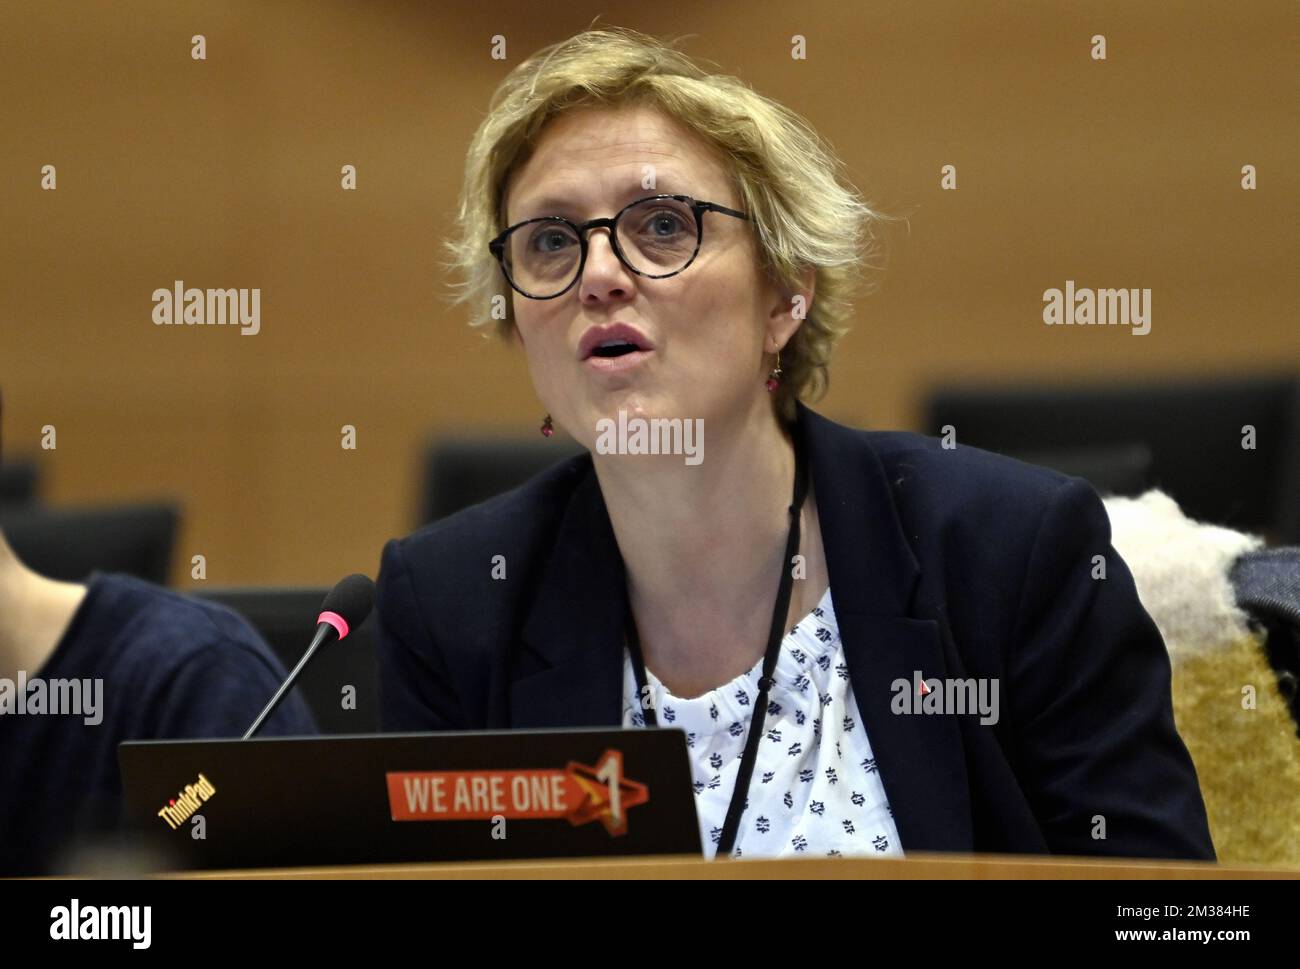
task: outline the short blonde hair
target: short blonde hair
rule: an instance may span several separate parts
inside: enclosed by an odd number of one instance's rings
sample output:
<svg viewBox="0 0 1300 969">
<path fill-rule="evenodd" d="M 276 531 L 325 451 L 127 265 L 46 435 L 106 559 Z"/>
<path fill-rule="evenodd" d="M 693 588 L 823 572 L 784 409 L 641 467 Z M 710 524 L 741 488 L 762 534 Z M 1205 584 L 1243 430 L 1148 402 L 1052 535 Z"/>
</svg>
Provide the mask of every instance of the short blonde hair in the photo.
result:
<svg viewBox="0 0 1300 969">
<path fill-rule="evenodd" d="M 757 233 L 763 272 L 789 293 L 800 288 L 799 276 L 815 266 L 815 291 L 804 320 L 781 354 L 783 375 L 775 404 L 785 420 L 793 420 L 796 399 L 817 399 L 829 385 L 828 365 L 834 345 L 848 329 L 852 295 L 879 244 L 874 223 L 890 218 L 875 210 L 837 176 L 842 163 L 803 118 L 734 77 L 710 73 L 674 47 L 629 28 L 591 29 L 538 51 L 514 69 L 500 84 L 469 147 L 455 235 L 444 243 L 453 258 L 445 267 L 462 277 L 451 303 L 469 307 L 473 327 L 495 325 L 496 334 L 509 341 L 515 328 L 510 288 L 487 244 L 504 229 L 503 192 L 510 176 L 526 163 L 546 122 L 562 112 L 581 107 L 651 106 L 686 126 L 721 153 Z M 503 297 L 506 318 L 492 318 L 496 297 Z"/>
</svg>

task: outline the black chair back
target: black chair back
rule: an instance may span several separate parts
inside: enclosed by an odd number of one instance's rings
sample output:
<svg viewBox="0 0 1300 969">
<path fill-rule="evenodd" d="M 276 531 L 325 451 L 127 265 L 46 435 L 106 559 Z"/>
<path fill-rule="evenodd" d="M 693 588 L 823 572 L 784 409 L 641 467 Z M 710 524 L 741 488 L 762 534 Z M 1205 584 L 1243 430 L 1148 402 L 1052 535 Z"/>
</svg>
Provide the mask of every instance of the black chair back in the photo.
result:
<svg viewBox="0 0 1300 969">
<path fill-rule="evenodd" d="M 6 460 L 0 466 L 0 507 L 32 504 L 36 500 L 39 483 L 39 469 L 34 462 Z"/>
<path fill-rule="evenodd" d="M 163 586 L 168 583 L 180 513 L 178 507 L 168 502 L 90 507 L 52 507 L 37 505 L 0 508 L 0 525 L 16 554 L 31 569 L 47 577 L 70 582 L 84 581 L 92 571 L 125 573 Z"/>
<path fill-rule="evenodd" d="M 375 662 L 374 613 L 344 639 L 322 646 L 295 684 L 311 710 L 322 733 L 373 733 L 379 730 L 377 672 Z M 328 588 L 291 588 L 223 588 L 198 590 L 190 594 L 228 607 L 241 614 L 262 635 L 288 671 L 298 663 L 314 635 L 322 603 Z"/>
<path fill-rule="evenodd" d="M 441 438 L 432 442 L 426 454 L 420 524 L 431 522 L 515 488 L 553 465 L 584 452 L 583 446 L 570 439 L 547 439 L 540 436 L 536 438 Z"/>
<path fill-rule="evenodd" d="M 1274 542 L 1300 542 L 1300 382 L 1293 373 L 1240 378 L 1055 386 L 943 388 L 933 394 L 926 407 L 924 433 L 938 436 L 944 424 L 954 426 L 958 445 L 964 443 L 1085 477 L 1102 493 L 1133 496 L 1150 487 L 1159 487 L 1171 495 L 1189 517 L 1242 531 L 1267 534 Z M 1255 427 L 1254 450 L 1242 448 L 1244 424 Z"/>
</svg>

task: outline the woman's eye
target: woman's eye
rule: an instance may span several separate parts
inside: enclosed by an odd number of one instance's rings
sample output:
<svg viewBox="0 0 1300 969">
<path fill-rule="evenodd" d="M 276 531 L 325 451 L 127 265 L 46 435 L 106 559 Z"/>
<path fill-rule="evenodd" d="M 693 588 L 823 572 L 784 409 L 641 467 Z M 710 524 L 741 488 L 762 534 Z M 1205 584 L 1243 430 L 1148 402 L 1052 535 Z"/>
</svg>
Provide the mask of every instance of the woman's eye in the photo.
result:
<svg viewBox="0 0 1300 969">
<path fill-rule="evenodd" d="M 559 251 L 569 240 L 569 234 L 558 230 L 547 230 L 538 233 L 533 239 L 533 248 L 543 253 Z"/>
<path fill-rule="evenodd" d="M 675 213 L 665 211 L 652 216 L 647 224 L 652 235 L 658 236 L 662 238 L 684 230 L 685 226 L 682 218 Z"/>
</svg>

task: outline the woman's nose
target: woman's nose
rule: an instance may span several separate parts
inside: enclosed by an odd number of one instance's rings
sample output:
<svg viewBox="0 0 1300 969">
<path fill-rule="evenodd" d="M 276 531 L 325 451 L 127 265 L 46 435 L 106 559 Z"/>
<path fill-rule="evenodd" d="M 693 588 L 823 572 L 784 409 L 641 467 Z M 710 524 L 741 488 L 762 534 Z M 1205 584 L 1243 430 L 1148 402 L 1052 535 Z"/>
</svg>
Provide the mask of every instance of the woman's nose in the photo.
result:
<svg viewBox="0 0 1300 969">
<path fill-rule="evenodd" d="M 609 272 L 622 273 L 627 269 L 622 264 L 613 246 L 612 233 L 608 227 L 598 227 L 588 231 L 588 248 L 586 264 L 584 268 L 584 275 L 594 264 L 601 273 Z"/>
<path fill-rule="evenodd" d="M 615 295 L 625 295 L 632 283 L 631 274 L 622 263 L 614 249 L 609 229 L 604 226 L 589 232 L 587 254 L 581 277 L 578 282 L 579 298 L 583 299 L 592 295 L 605 298 Z"/>
</svg>

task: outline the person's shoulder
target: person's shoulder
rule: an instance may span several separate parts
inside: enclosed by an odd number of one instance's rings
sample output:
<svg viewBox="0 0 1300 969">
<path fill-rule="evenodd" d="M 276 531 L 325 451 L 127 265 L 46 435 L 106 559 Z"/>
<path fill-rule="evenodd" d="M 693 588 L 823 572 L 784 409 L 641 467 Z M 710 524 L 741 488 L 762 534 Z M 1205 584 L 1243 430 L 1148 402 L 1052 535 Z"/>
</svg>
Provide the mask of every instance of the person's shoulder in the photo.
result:
<svg viewBox="0 0 1300 969">
<path fill-rule="evenodd" d="M 837 481 L 834 491 L 841 501 L 852 501 L 850 488 L 864 487 L 873 511 L 892 517 L 923 575 L 929 573 L 928 595 L 941 595 L 954 616 L 1006 630 L 1013 619 L 989 619 L 989 608 L 1014 609 L 1028 575 L 1051 576 L 1072 575 L 1083 561 L 1106 549 L 1112 533 L 1102 498 L 1086 479 L 946 438 L 899 430 L 853 431 L 840 438 L 841 447 L 855 456 L 850 461 L 836 460 L 836 468 L 853 467 L 853 481 Z M 826 513 L 834 527 L 836 510 L 832 507 Z M 884 521 L 875 521 L 875 527 L 892 528 Z"/>
<path fill-rule="evenodd" d="M 286 675 L 284 666 L 256 629 L 240 614 L 225 606 L 120 573 L 96 573 L 89 584 L 86 614 L 74 618 L 75 627 L 68 630 L 75 640 L 64 664 L 80 676 L 101 675 L 113 693 L 118 728 L 130 737 L 239 737 Z M 265 725 L 263 735 L 316 734 L 315 720 L 303 698 L 290 695 Z"/>
<path fill-rule="evenodd" d="M 945 495 L 967 499 L 973 496 L 995 493 L 1004 497 L 1049 498 L 1071 477 L 1056 470 L 960 442 L 909 431 L 863 431 L 867 443 L 880 459 L 893 488 L 925 487 L 939 496 Z"/>
<path fill-rule="evenodd" d="M 390 541 L 389 548 L 397 547 L 406 563 L 436 561 L 453 567 L 458 559 L 480 558 L 485 550 L 493 555 L 530 555 L 542 547 L 555 532 L 576 489 L 594 471 L 590 454 L 585 452 L 559 462 L 515 488 L 430 523 L 403 537 Z"/>
<path fill-rule="evenodd" d="M 1034 529 L 1056 497 L 1067 490 L 1075 500 L 1090 504 L 1096 497 L 1089 482 L 1059 471 L 961 442 L 959 438 L 937 437 L 913 431 L 861 429 L 840 425 L 839 446 L 873 458 L 858 466 L 873 474 L 883 473 L 895 505 L 912 535 L 919 530 L 948 529 L 951 522 L 961 522 L 960 532 Z"/>
<path fill-rule="evenodd" d="M 240 614 L 225 606 L 163 587 L 130 575 L 119 573 L 95 573 L 89 584 L 83 615 L 76 617 L 78 632 L 100 641 L 116 643 L 118 651 L 129 650 L 131 659 L 175 665 L 218 649 L 234 656 L 247 656 L 267 666 L 273 674 L 279 669 L 278 662 L 259 634 Z"/>
</svg>

